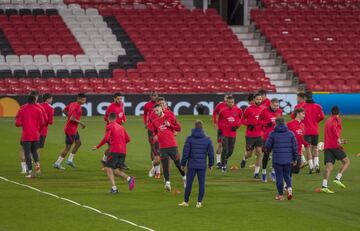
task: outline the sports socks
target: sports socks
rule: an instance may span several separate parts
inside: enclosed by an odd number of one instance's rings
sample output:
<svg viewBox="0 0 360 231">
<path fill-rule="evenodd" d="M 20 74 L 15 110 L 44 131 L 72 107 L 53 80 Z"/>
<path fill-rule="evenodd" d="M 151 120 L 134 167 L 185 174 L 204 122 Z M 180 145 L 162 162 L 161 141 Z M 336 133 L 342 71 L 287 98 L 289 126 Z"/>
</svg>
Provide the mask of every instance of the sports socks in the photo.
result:
<svg viewBox="0 0 360 231">
<path fill-rule="evenodd" d="M 59 156 L 57 161 L 55 163 L 56 165 L 60 165 L 64 159 L 63 157 Z"/>
<path fill-rule="evenodd" d="M 315 166 L 319 166 L 319 157 L 314 157 L 314 164 Z"/>
<path fill-rule="evenodd" d="M 308 168 L 313 169 L 314 165 L 314 163 L 312 159 L 310 159 L 308 160 L 309 166 L 310 167 Z"/>
<path fill-rule="evenodd" d="M 338 173 L 335 178 L 336 180 L 340 181 L 342 177 L 342 174 L 340 173 Z"/>
<path fill-rule="evenodd" d="M 73 162 L 73 159 L 75 154 L 71 153 L 70 152 L 68 159 L 69 162 Z"/>
<path fill-rule="evenodd" d="M 221 162 L 221 154 L 216 154 L 216 157 L 217 163 Z"/>
</svg>

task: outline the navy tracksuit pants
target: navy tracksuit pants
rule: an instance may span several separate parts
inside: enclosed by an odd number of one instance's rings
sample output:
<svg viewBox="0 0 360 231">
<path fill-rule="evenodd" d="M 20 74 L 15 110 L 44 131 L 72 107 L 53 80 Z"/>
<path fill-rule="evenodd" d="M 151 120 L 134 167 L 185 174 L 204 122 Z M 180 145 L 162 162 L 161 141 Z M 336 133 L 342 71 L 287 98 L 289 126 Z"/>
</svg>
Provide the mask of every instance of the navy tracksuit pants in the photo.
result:
<svg viewBox="0 0 360 231">
<path fill-rule="evenodd" d="M 202 202 L 205 191 L 205 184 L 206 168 L 204 169 L 196 169 L 188 168 L 187 171 L 186 181 L 186 185 L 184 199 L 185 202 L 188 202 L 191 193 L 193 181 L 194 181 L 195 175 L 197 175 L 199 186 L 198 202 Z"/>
<path fill-rule="evenodd" d="M 283 195 L 283 186 L 284 188 L 283 181 L 285 180 L 287 187 L 292 187 L 291 181 L 291 177 L 292 165 L 290 164 L 283 165 L 279 164 L 273 164 L 273 168 L 275 169 L 276 180 L 276 184 L 278 192 L 278 195 Z"/>
</svg>

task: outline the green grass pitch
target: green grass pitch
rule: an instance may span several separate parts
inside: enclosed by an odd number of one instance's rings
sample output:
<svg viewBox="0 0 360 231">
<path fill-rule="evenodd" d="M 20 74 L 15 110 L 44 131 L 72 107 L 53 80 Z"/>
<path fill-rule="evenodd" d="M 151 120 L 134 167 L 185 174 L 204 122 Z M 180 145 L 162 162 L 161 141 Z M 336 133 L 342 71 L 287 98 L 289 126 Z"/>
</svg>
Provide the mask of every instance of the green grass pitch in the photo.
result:
<svg viewBox="0 0 360 231">
<path fill-rule="evenodd" d="M 128 155 L 126 161 L 130 168 L 128 174 L 136 176 L 136 189 L 129 193 L 126 182 L 117 180 L 120 192 L 118 195 L 108 195 L 109 184 L 105 175 L 101 170 L 100 161 L 103 151 L 90 152 L 92 146 L 97 145 L 103 136 L 104 123 L 101 117 L 83 118 L 87 125 L 86 130 L 79 130 L 83 144 L 74 160 L 79 168 L 62 171 L 53 169 L 52 165 L 64 147 L 64 139 L 63 128 L 65 119 L 58 117 L 50 128 L 45 149 L 41 153 L 42 175 L 35 179 L 26 179 L 20 174 L 19 155 L 19 145 L 20 129 L 15 128 L 13 118 L 0 118 L 0 176 L 35 187 L 41 190 L 55 194 L 95 208 L 123 219 L 157 230 L 278 230 L 307 230 L 360 230 L 360 158 L 355 155 L 360 152 L 360 117 L 343 117 L 343 137 L 350 139 L 345 149 L 351 160 L 350 168 L 343 178 L 343 182 L 347 185 L 347 189 L 339 189 L 329 182 L 329 187 L 337 192 L 332 195 L 316 193 L 314 189 L 321 185 L 322 174 L 307 175 L 307 168 L 293 177 L 294 199 L 290 201 L 275 201 L 276 189 L 273 182 L 264 183 L 252 179 L 253 170 L 249 167 L 254 160 L 252 159 L 245 169 L 230 171 L 225 175 L 215 169 L 207 174 L 206 191 L 203 203 L 204 207 L 200 209 L 195 208 L 197 193 L 197 183 L 194 185 L 189 208 L 178 208 L 177 204 L 183 200 L 183 191 L 180 176 L 173 167 L 171 176 L 172 186 L 181 190 L 181 194 L 165 193 L 163 180 L 150 179 L 147 175 L 150 165 L 147 135 L 142 123 L 142 118 L 129 116 L 126 127 L 132 139 L 128 147 Z M 32 231 L 47 230 L 51 231 L 76 230 L 142 230 L 123 222 L 107 217 L 95 212 L 6 181 L 0 180 L 0 231 Z M 180 150 L 196 119 L 201 119 L 205 122 L 207 134 L 215 140 L 215 131 L 212 126 L 210 116 L 179 116 L 179 120 L 182 126 L 182 131 L 177 138 Z M 239 130 L 235 151 L 228 164 L 239 164 L 244 152 L 244 126 Z M 320 162 L 324 161 L 321 153 Z M 335 170 L 331 178 L 337 174 Z M 340 166 L 337 162 L 336 169 Z"/>
</svg>

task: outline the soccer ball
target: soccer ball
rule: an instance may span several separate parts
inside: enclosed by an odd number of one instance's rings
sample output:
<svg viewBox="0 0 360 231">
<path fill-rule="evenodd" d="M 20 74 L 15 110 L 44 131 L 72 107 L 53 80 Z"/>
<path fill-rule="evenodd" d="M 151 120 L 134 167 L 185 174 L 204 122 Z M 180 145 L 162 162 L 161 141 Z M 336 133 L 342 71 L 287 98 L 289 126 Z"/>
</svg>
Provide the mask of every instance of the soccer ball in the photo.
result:
<svg viewBox="0 0 360 231">
<path fill-rule="evenodd" d="M 323 142 L 319 142 L 318 145 L 318 149 L 319 151 L 323 151 L 324 149 L 324 143 Z"/>
</svg>

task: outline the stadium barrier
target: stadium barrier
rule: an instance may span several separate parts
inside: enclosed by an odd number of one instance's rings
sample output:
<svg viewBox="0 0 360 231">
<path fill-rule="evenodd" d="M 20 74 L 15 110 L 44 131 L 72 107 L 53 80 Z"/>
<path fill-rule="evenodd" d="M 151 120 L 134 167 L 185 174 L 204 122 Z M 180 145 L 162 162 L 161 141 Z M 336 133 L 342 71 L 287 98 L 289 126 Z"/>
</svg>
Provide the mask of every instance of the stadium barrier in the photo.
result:
<svg viewBox="0 0 360 231">
<path fill-rule="evenodd" d="M 190 115 L 207 114 L 211 115 L 217 103 L 223 100 L 224 95 L 220 94 L 178 94 L 174 95 L 160 95 L 165 97 L 172 111 L 177 115 Z M 87 103 L 82 106 L 84 115 L 89 116 L 104 115 L 106 108 L 113 100 L 111 95 L 89 94 L 91 95 L 87 95 Z M 15 96 L 0 96 L 0 117 L 14 117 L 21 104 L 27 103 L 26 102 L 27 95 L 19 95 Z M 134 115 L 138 116 L 143 114 L 143 108 L 145 104 L 149 99 L 149 95 L 124 95 L 124 100 L 125 113 L 128 115 Z M 271 99 L 277 97 L 280 101 L 280 106 L 286 114 L 291 113 L 296 103 L 296 94 L 269 94 L 267 97 Z M 55 115 L 60 115 L 63 108 L 69 103 L 75 100 L 77 96 L 69 95 L 54 95 L 53 106 L 55 110 Z M 239 107 L 245 107 L 248 105 L 247 101 L 248 93 L 242 94 L 233 94 Z"/>
<path fill-rule="evenodd" d="M 341 111 L 341 114 L 346 115 L 359 115 L 360 113 L 360 93 L 351 94 L 323 93 L 318 93 L 313 95 L 314 101 L 322 106 L 325 113 L 326 114 L 330 114 L 331 108 L 335 105 L 339 106 Z"/>
</svg>

